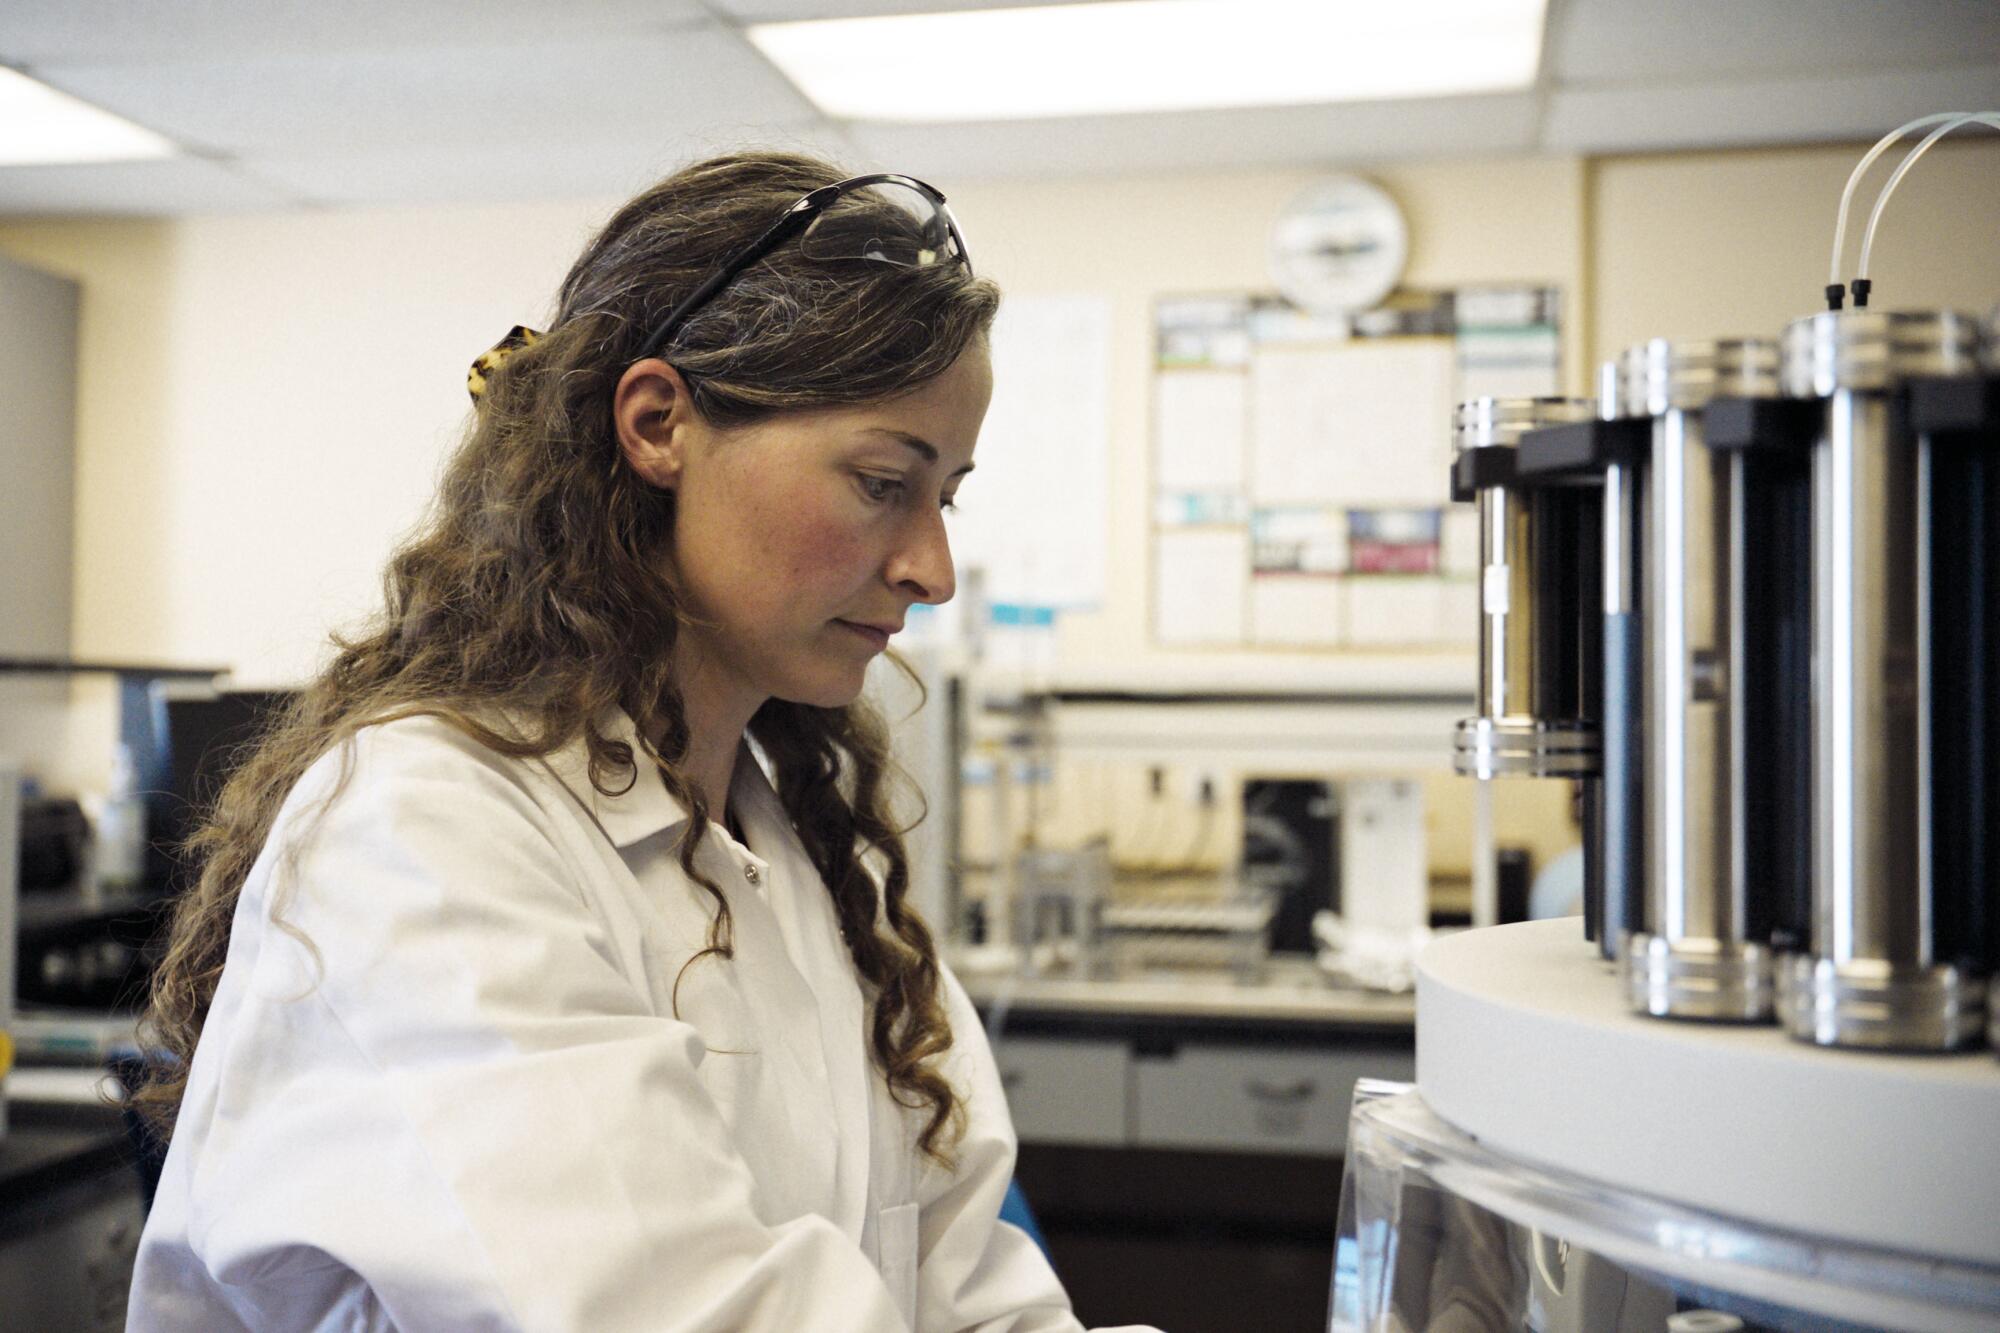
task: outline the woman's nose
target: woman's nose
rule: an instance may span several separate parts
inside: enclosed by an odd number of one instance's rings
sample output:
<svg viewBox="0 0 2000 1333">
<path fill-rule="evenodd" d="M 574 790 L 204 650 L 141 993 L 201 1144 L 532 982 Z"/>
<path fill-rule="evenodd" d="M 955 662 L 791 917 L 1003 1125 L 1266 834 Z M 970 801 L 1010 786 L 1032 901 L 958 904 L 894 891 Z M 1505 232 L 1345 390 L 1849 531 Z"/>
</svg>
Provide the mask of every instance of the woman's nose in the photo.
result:
<svg viewBox="0 0 2000 1333">
<path fill-rule="evenodd" d="M 942 509 L 930 509 L 927 516 L 920 517 L 906 530 L 903 543 L 893 558 L 888 572 L 890 582 L 909 593 L 918 603 L 939 604 L 949 601 L 955 592 L 955 575 Z"/>
</svg>

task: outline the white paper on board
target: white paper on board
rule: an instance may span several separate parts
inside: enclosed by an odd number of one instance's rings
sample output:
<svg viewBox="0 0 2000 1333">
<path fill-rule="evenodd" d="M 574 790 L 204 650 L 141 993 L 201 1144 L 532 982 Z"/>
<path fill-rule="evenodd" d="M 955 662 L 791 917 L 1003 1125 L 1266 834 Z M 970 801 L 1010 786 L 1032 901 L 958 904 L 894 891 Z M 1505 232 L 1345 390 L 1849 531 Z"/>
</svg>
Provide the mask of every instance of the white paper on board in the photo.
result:
<svg viewBox="0 0 2000 1333">
<path fill-rule="evenodd" d="M 1283 574 L 1257 576 L 1250 581 L 1251 635 L 1254 645 L 1329 648 L 1341 646 L 1343 638 L 1344 579 L 1327 576 Z"/>
<path fill-rule="evenodd" d="M 1237 644 L 1244 640 L 1246 625 L 1245 600 L 1249 574 L 1249 537 L 1245 531 L 1188 530 L 1159 532 L 1155 542 L 1154 621 L 1156 639 L 1164 645 Z"/>
<path fill-rule="evenodd" d="M 1224 370 L 1169 370 L 1157 375 L 1154 405 L 1154 436 L 1156 443 L 1155 490 L 1171 492 L 1237 492 L 1243 488 L 1247 445 L 1248 377 L 1241 372 Z"/>
<path fill-rule="evenodd" d="M 1011 296 L 1002 306 L 990 336 L 995 390 L 975 456 L 976 472 L 966 479 L 948 531 L 958 568 L 983 567 L 989 602 L 1077 608 L 1101 607 L 1105 596 L 1108 542 L 1110 302 L 1096 295 Z"/>
<path fill-rule="evenodd" d="M 1457 340 L 1459 383 L 1457 396 L 1462 402 L 1483 397 L 1548 397 L 1559 393 L 1560 345 L 1556 329 L 1532 326 L 1517 328 L 1486 328 L 1461 330 Z"/>
<path fill-rule="evenodd" d="M 1251 369 L 1252 494 L 1255 504 L 1318 502 L 1356 508 L 1434 506 L 1446 501 L 1450 427 L 1458 370 L 1453 343 L 1447 338 L 1402 337 L 1354 340 L 1329 345 L 1259 348 Z"/>
<path fill-rule="evenodd" d="M 1426 576 L 1357 576 L 1346 580 L 1345 633 L 1349 645 L 1368 647 L 1425 647 L 1462 644 L 1478 623 L 1473 616 L 1463 613 L 1465 581 Z"/>
</svg>

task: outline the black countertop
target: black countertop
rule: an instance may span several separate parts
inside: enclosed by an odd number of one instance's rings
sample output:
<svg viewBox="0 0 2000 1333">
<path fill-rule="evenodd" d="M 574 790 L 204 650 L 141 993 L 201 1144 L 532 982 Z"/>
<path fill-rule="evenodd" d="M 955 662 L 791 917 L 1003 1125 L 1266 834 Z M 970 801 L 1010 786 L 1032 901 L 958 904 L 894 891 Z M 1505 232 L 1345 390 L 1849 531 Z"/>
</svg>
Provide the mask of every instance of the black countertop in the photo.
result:
<svg viewBox="0 0 2000 1333">
<path fill-rule="evenodd" d="M 111 1107 L 29 1103 L 10 1099 L 7 1105 L 7 1133 L 0 1140 L 0 1216 L 9 1215 L 68 1186 L 95 1181 L 115 1173 L 132 1173 L 134 1158 L 120 1113 Z"/>
</svg>

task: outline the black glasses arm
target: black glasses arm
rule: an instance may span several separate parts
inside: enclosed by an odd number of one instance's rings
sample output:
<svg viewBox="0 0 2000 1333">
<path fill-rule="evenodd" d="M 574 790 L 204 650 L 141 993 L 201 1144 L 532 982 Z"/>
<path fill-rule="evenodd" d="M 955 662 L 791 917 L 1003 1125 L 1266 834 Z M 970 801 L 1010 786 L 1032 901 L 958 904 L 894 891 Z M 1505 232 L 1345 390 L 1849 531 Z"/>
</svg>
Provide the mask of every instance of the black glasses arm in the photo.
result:
<svg viewBox="0 0 2000 1333">
<path fill-rule="evenodd" d="M 811 194 L 788 211 L 760 237 L 733 257 L 676 306 L 647 341 L 642 357 L 657 356 L 687 315 L 702 305 L 747 269 L 788 239 L 807 228 L 831 200 L 816 200 Z"/>
<path fill-rule="evenodd" d="M 900 173 L 878 173 L 851 178 L 810 191 L 755 241 L 738 253 L 673 309 L 648 340 L 640 357 L 658 356 L 685 318 L 780 244 L 808 228 L 827 207 L 846 191 L 889 181 L 912 187 L 935 201 L 969 274 L 971 270 L 964 241 L 941 193 L 926 183 Z"/>
</svg>

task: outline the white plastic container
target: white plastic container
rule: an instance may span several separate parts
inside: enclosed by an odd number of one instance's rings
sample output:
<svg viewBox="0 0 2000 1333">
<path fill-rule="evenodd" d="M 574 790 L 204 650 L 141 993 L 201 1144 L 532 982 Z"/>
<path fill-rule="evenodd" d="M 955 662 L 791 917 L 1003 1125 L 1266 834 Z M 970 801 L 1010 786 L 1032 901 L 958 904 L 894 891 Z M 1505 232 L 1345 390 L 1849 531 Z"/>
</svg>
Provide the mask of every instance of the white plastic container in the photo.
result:
<svg viewBox="0 0 2000 1333">
<path fill-rule="evenodd" d="M 120 744 L 113 766 L 111 785 L 98 812 L 91 881 L 99 895 L 114 896 L 137 891 L 144 877 L 146 841 L 146 813 L 143 798 L 138 788 L 137 768 L 129 745 Z"/>
</svg>

